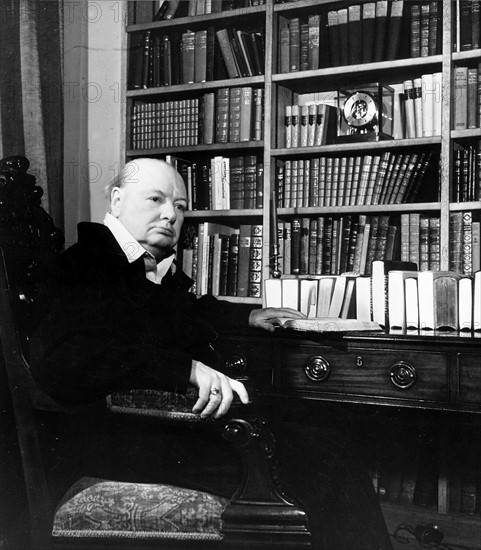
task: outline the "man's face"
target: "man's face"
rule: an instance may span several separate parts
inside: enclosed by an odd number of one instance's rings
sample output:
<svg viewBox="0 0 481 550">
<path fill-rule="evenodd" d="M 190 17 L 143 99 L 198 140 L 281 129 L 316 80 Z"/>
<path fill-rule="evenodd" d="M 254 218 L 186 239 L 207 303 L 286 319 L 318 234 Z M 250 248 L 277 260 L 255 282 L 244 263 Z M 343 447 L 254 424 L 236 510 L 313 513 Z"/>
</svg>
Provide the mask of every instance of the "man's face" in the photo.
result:
<svg viewBox="0 0 481 550">
<path fill-rule="evenodd" d="M 140 244 L 155 256 L 158 261 L 170 254 L 172 248 L 177 244 L 184 219 L 184 213 L 187 207 L 187 197 L 185 185 L 181 177 L 172 167 L 154 159 L 140 159 L 134 166 L 135 170 L 131 170 L 132 174 L 122 188 L 113 188 L 111 199 L 111 208 L 112 212 L 137 240 Z"/>
</svg>

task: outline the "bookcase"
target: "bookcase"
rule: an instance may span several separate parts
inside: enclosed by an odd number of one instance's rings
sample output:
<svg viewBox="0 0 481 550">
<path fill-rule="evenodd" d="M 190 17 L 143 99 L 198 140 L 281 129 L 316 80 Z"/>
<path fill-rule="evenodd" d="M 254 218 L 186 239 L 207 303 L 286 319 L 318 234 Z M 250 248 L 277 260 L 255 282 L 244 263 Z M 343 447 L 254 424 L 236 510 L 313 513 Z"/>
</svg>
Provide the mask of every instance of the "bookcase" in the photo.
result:
<svg viewBox="0 0 481 550">
<path fill-rule="evenodd" d="M 367 250 L 361 274 L 370 275 L 370 260 L 379 259 L 415 260 L 422 270 L 451 270 L 467 276 L 480 269 L 481 129 L 480 97 L 481 65 L 479 2 L 459 0 L 418 1 L 314 0 L 251 0 L 182 2 L 129 2 L 128 39 L 128 89 L 126 93 L 127 161 L 143 155 L 169 159 L 185 177 L 192 202 L 186 216 L 185 254 L 198 292 L 210 292 L 231 301 L 261 304 L 263 283 L 278 268 L 282 274 L 304 276 L 353 271 L 346 250 L 356 250 L 352 239 L 370 225 L 371 251 Z M 359 91 L 373 97 L 378 124 L 349 125 L 339 108 Z M 230 278 L 231 291 L 222 290 L 221 263 L 238 249 L 238 286 Z M 326 256 L 325 250 L 336 238 L 338 257 Z M 204 252 L 194 251 L 202 235 Z M 243 167 L 244 180 L 239 180 L 239 162 Z M 198 276 L 210 271 L 213 281 Z M 385 87 L 387 104 L 378 90 Z M 251 106 L 241 114 L 243 100 Z M 373 226 L 381 236 L 375 241 Z"/>
</svg>

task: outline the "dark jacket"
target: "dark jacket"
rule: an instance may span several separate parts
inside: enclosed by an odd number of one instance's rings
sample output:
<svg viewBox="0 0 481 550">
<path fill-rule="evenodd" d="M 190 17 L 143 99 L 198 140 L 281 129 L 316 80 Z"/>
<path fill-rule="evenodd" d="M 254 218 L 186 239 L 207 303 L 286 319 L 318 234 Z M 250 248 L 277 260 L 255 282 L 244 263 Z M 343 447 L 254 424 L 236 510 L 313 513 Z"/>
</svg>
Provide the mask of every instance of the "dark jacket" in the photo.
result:
<svg viewBox="0 0 481 550">
<path fill-rule="evenodd" d="M 236 304 L 220 301 L 210 296 L 199 298 L 189 291 L 193 281 L 180 270 L 173 275 L 169 272 L 159 286 L 146 279 L 143 257 L 129 265 L 122 250 L 108 228 L 100 224 L 80 223 L 78 229 L 78 242 L 61 254 L 56 265 L 50 266 L 46 284 L 39 299 L 39 320 L 30 342 L 30 360 L 33 374 L 41 388 L 57 400 L 70 403 L 89 403 L 100 399 L 112 392 L 130 389 L 161 389 L 181 392 L 185 391 L 190 375 L 192 359 L 197 359 L 215 368 L 219 359 L 212 346 L 217 337 L 217 327 L 246 327 L 248 323 L 248 311 Z"/>
</svg>

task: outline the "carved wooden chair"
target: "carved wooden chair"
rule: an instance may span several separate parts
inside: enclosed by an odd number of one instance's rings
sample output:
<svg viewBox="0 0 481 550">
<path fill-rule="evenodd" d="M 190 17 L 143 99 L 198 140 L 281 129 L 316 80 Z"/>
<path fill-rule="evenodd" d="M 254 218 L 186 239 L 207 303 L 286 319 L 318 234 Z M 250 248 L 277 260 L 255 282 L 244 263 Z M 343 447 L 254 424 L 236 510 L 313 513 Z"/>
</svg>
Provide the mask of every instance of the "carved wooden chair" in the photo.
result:
<svg viewBox="0 0 481 550">
<path fill-rule="evenodd" d="M 233 497 L 228 500 L 206 493 L 161 484 L 123 483 L 106 479 L 83 479 L 59 502 L 51 502 L 42 461 L 42 453 L 34 420 L 34 407 L 40 391 L 35 387 L 24 352 L 29 330 L 29 317 L 36 293 L 36 275 L 40 261 L 60 251 L 63 239 L 51 219 L 41 206 L 41 189 L 35 185 L 35 178 L 27 172 L 29 164 L 25 157 L 11 157 L 0 161 L 0 335 L 1 343 L 0 368 L 6 369 L 15 416 L 29 510 L 31 549 L 70 548 L 88 549 L 121 548 L 139 549 L 144 548 L 172 549 L 177 548 L 268 549 L 273 548 L 297 550 L 311 547 L 306 514 L 282 490 L 273 472 L 275 457 L 275 444 L 266 424 L 257 411 L 254 404 L 242 408 L 243 417 L 235 416 L 205 424 L 231 443 L 241 455 L 244 469 L 242 482 Z M 111 396 L 108 400 L 111 415 L 146 415 L 158 422 L 201 422 L 197 416 L 182 408 L 161 392 L 146 390 Z"/>
</svg>

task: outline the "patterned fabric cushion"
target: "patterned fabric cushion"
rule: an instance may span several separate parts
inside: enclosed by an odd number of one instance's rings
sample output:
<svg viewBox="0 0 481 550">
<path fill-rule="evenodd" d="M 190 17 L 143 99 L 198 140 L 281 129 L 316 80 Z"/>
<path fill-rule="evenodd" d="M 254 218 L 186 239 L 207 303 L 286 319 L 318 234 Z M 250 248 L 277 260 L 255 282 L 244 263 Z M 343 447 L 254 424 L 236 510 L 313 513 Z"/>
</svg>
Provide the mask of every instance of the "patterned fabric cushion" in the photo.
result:
<svg viewBox="0 0 481 550">
<path fill-rule="evenodd" d="M 221 515 L 227 504 L 227 500 L 204 492 L 177 487 L 165 484 L 132 483 L 107 481 L 91 478 L 82 478 L 66 495 L 56 511 L 53 529 L 53 536 L 131 537 L 135 536 L 144 537 L 204 539 L 221 540 Z"/>
<path fill-rule="evenodd" d="M 109 396 L 107 400 L 109 406 L 117 408 L 150 410 L 161 411 L 172 413 L 191 413 L 197 398 L 196 390 L 192 388 L 185 394 L 180 394 L 159 390 L 144 389 L 140 390 L 131 390 L 126 392 L 116 393 Z"/>
</svg>

